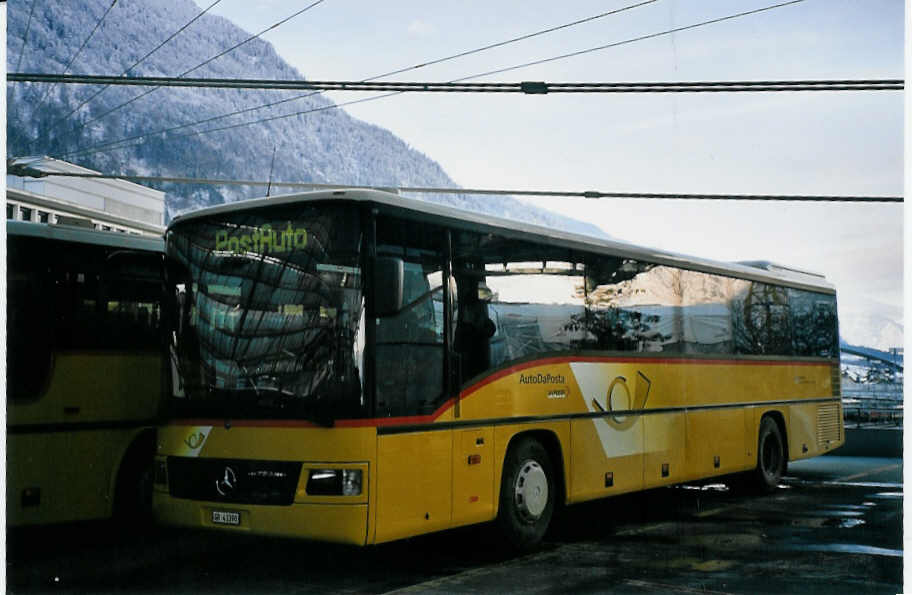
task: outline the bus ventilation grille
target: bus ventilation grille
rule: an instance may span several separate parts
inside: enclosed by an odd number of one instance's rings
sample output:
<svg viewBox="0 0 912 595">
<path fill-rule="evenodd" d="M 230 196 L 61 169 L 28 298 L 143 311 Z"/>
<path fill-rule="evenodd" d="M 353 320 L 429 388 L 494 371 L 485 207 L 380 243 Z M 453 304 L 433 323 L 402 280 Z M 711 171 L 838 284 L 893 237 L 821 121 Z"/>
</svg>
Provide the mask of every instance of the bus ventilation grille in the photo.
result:
<svg viewBox="0 0 912 595">
<path fill-rule="evenodd" d="M 208 501 L 266 505 L 289 505 L 293 503 L 302 467 L 301 462 L 243 460 L 239 459 L 215 459 L 171 456 L 167 459 L 170 496 L 179 498 Z"/>
<path fill-rule="evenodd" d="M 840 410 L 838 404 L 832 404 L 822 405 L 818 408 L 817 423 L 817 446 L 822 449 L 831 443 L 838 442 L 840 438 Z"/>
</svg>

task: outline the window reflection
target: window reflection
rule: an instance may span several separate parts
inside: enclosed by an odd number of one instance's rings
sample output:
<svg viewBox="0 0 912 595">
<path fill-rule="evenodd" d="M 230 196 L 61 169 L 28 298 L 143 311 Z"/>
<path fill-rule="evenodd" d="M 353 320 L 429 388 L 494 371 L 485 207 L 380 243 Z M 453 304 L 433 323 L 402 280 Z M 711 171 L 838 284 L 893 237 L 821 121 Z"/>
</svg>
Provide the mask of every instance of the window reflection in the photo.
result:
<svg viewBox="0 0 912 595">
<path fill-rule="evenodd" d="M 401 259 L 403 266 L 403 293 L 401 306 L 396 314 L 377 318 L 375 347 L 377 415 L 382 416 L 426 415 L 435 412 L 448 397 L 444 375 L 444 313 L 443 266 L 445 259 L 442 246 L 446 233 L 442 230 L 429 225 L 419 227 L 390 218 L 377 218 L 377 257 Z"/>
<path fill-rule="evenodd" d="M 457 243 L 457 279 L 464 304 L 459 314 L 467 320 L 479 315 L 469 314 L 476 286 L 487 288 L 491 295 L 482 312 L 493 322 L 494 332 L 487 341 L 475 337 L 471 358 L 485 349 L 484 360 L 467 367 L 475 372 L 539 354 L 585 350 L 727 355 L 834 356 L 838 353 L 835 296 L 604 255 L 586 255 L 551 246 L 536 245 L 493 235 L 463 233 Z"/>
</svg>

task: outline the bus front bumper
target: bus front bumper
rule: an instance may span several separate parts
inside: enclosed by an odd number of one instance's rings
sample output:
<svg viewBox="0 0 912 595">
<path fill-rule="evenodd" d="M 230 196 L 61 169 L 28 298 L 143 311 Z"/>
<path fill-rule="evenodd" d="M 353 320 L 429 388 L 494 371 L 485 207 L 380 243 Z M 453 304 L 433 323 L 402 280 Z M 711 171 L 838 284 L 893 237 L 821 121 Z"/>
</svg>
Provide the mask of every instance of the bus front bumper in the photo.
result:
<svg viewBox="0 0 912 595">
<path fill-rule="evenodd" d="M 232 504 L 175 498 L 166 493 L 156 492 L 153 496 L 153 509 L 157 521 L 166 525 L 189 527 L 306 539 L 355 545 L 366 545 L 367 539 L 368 507 L 367 503 L 353 504 L 296 503 L 286 506 Z"/>
</svg>

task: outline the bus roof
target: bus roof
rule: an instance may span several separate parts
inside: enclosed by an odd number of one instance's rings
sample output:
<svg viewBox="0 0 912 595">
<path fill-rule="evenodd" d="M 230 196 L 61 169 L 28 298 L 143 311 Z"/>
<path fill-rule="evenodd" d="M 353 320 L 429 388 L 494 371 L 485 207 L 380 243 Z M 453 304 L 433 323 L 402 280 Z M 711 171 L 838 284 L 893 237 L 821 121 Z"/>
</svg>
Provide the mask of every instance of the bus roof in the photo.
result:
<svg viewBox="0 0 912 595">
<path fill-rule="evenodd" d="M 564 247 L 643 261 L 685 269 L 833 294 L 836 288 L 819 275 L 781 266 L 765 266 L 767 261 L 752 261 L 748 263 L 732 263 L 682 255 L 611 239 L 606 239 L 550 229 L 545 227 L 404 197 L 385 191 L 361 189 L 339 189 L 289 194 L 241 201 L 202 209 L 178 216 L 170 222 L 168 230 L 187 221 L 215 215 L 275 206 L 323 201 L 353 202 L 375 204 L 383 212 L 423 222 L 433 222 L 458 228 L 482 231 Z M 460 190 L 453 188 L 454 195 Z"/>
<path fill-rule="evenodd" d="M 159 252 L 164 252 L 164 241 L 162 237 L 150 236 L 143 236 L 111 231 L 102 231 L 64 225 L 7 220 L 7 236 L 23 236 L 43 238 L 47 239 L 108 246 L 118 248 Z"/>
</svg>

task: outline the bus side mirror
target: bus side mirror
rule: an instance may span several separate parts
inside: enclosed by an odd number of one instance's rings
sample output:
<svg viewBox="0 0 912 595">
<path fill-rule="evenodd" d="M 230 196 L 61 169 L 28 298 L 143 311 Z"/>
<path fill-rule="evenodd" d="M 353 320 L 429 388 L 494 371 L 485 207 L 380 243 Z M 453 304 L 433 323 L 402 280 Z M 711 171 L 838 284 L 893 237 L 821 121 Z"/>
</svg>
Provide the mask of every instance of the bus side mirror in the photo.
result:
<svg viewBox="0 0 912 595">
<path fill-rule="evenodd" d="M 377 257 L 374 264 L 374 285 L 373 289 L 374 299 L 374 312 L 376 317 L 392 316 L 401 310 L 403 303 L 404 271 L 404 263 L 401 258 L 391 257 Z"/>
</svg>

